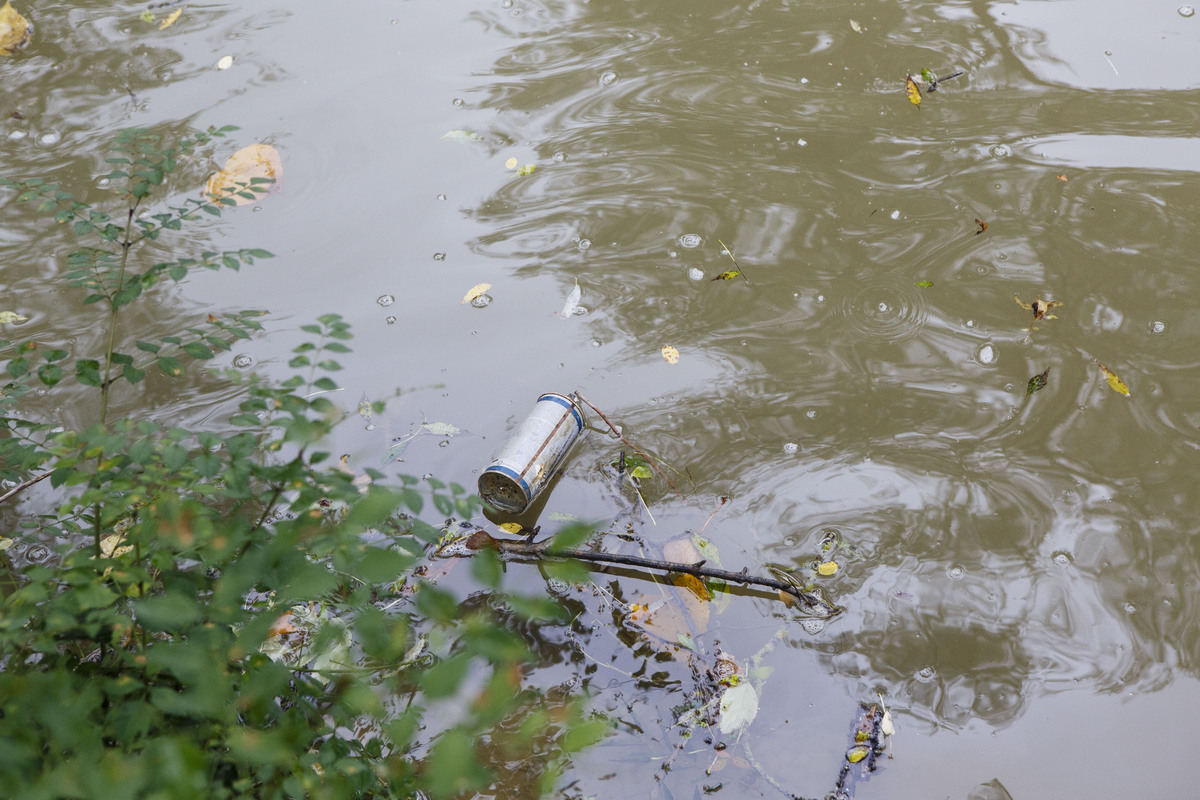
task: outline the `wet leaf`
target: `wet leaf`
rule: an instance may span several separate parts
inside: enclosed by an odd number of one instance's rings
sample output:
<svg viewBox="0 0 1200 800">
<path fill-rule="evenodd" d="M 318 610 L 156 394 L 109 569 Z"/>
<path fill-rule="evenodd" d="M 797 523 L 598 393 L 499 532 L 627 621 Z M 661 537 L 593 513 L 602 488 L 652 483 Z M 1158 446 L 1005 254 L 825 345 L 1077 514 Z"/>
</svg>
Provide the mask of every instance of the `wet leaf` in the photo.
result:
<svg viewBox="0 0 1200 800">
<path fill-rule="evenodd" d="M 561 310 L 557 315 L 563 319 L 570 318 L 576 314 L 581 304 L 582 290 L 577 278 L 576 278 L 574 287 L 568 295 Z"/>
<path fill-rule="evenodd" d="M 442 422 L 427 422 L 422 424 L 422 429 L 436 436 L 442 436 L 451 437 L 461 433 L 461 429 L 451 424 Z"/>
<path fill-rule="evenodd" d="M 1056 175 L 1055 177 L 1060 181 L 1064 182 L 1068 182 L 1068 177 L 1065 175 Z"/>
<path fill-rule="evenodd" d="M 369 425 L 371 425 L 373 416 L 373 409 L 368 397 L 364 391 L 357 407 L 357 411 L 360 417 Z"/>
<path fill-rule="evenodd" d="M 447 141 L 455 143 L 467 143 L 476 142 L 480 140 L 479 136 L 471 131 L 459 129 L 449 131 L 442 135 L 441 139 Z"/>
<path fill-rule="evenodd" d="M 877 693 L 883 712 L 882 719 L 880 725 L 880 730 L 883 735 L 889 737 L 895 734 L 895 728 L 889 711 L 886 706 L 881 693 Z"/>
<path fill-rule="evenodd" d="M 711 281 L 724 280 L 728 280 L 738 276 L 741 274 L 740 270 L 731 270 L 729 271 L 723 272 L 711 279 Z"/>
<path fill-rule="evenodd" d="M 817 567 L 817 573 L 822 576 L 828 577 L 834 575 L 839 570 L 839 565 L 834 561 L 821 562 Z"/>
<path fill-rule="evenodd" d="M 934 282 L 927 280 L 916 281 L 915 284 L 917 287 L 926 288 L 934 286 Z"/>
<path fill-rule="evenodd" d="M 12 7 L 11 2 L 7 2 L 0 9 L 0 55 L 12 55 L 28 44 L 32 36 L 33 29 L 26 19 L 22 16 Z"/>
<path fill-rule="evenodd" d="M 678 587 L 688 590 L 699 599 L 703 601 L 708 601 L 712 599 L 711 593 L 702 581 L 694 575 L 688 574 L 679 574 L 672 577 L 672 583 Z"/>
<path fill-rule="evenodd" d="M 13 324 L 27 321 L 27 317 L 15 312 L 9 311 L 0 312 L 0 324 Z"/>
<path fill-rule="evenodd" d="M 975 218 L 975 223 L 979 226 L 979 230 L 975 231 L 975 235 L 979 235 L 983 233 L 987 230 L 988 226 L 987 222 L 979 218 Z"/>
<path fill-rule="evenodd" d="M 869 755 L 870 747 L 861 744 L 850 749 L 846 755 L 846 760 L 852 764 L 859 763 Z"/>
<path fill-rule="evenodd" d="M 499 528 L 505 532 L 514 535 L 519 535 L 522 530 L 522 524 L 515 522 L 507 522 L 499 525 Z"/>
<path fill-rule="evenodd" d="M 1122 379 L 1110 370 L 1104 365 L 1097 362 L 1097 365 L 1101 371 L 1110 387 L 1115 391 L 1123 395 L 1130 396 L 1130 391 Z"/>
<path fill-rule="evenodd" d="M 491 287 L 491 283 L 479 283 L 470 288 L 461 300 L 461 304 L 465 304 L 469 303 L 489 290 Z"/>
<path fill-rule="evenodd" d="M 526 164 L 516 171 L 517 176 L 526 176 L 532 174 L 536 169 L 536 164 Z"/>
<path fill-rule="evenodd" d="M 155 20 L 155 16 L 153 12 L 147 9 L 148 10 L 143 10 L 139 16 L 140 20 L 147 23 L 153 23 Z"/>
<path fill-rule="evenodd" d="M 759 702 L 756 690 L 750 682 L 744 680 L 726 689 L 721 696 L 719 727 L 722 734 L 729 734 L 740 731 L 756 717 L 759 707 Z"/>
<path fill-rule="evenodd" d="M 518 159 L 514 157 L 511 157 L 505 161 L 505 168 L 509 170 L 515 169 L 519 163 Z"/>
<path fill-rule="evenodd" d="M 225 70 L 229 68 L 233 65 L 234 59 L 233 55 L 227 55 L 219 59 L 216 66 L 218 70 Z"/>
<path fill-rule="evenodd" d="M 911 103 L 916 105 L 919 109 L 922 98 L 919 88 L 914 78 L 910 74 L 906 78 L 906 94 Z"/>
<path fill-rule="evenodd" d="M 673 365 L 678 363 L 680 355 L 678 349 L 669 345 L 664 345 L 661 349 L 662 356 L 668 363 Z"/>
<path fill-rule="evenodd" d="M 1051 368 L 1048 368 L 1041 373 L 1032 377 L 1027 384 L 1027 396 L 1032 394 L 1044 388 L 1047 384 L 1048 374 Z"/>
<path fill-rule="evenodd" d="M 1037 299 L 1031 303 L 1025 303 L 1020 300 L 1018 296 L 1014 296 L 1014 299 L 1018 305 L 1033 312 L 1034 320 L 1051 319 L 1056 319 L 1057 317 L 1048 313 L 1055 308 L 1062 306 L 1064 302 L 1058 301 L 1048 301 Z"/>
<path fill-rule="evenodd" d="M 923 68 L 921 71 L 922 80 L 931 85 L 936 84 L 937 80 L 935 75 L 927 68 Z"/>
<path fill-rule="evenodd" d="M 862 33 L 863 29 L 859 23 L 856 20 L 852 19 L 849 22 L 852 29 L 857 33 Z"/>
<path fill-rule="evenodd" d="M 183 11 L 183 7 L 180 7 L 167 16 L 160 24 L 160 30 L 165 29 L 174 23 L 181 15 Z"/>
<path fill-rule="evenodd" d="M 206 183 L 205 193 L 215 200 L 230 199 L 238 206 L 258 201 L 261 192 L 248 189 L 251 185 L 264 180 L 271 182 L 271 190 L 277 190 L 282 176 L 282 163 L 278 151 L 270 145 L 258 143 L 243 148 L 230 156 L 222 169 L 211 176 Z"/>
</svg>

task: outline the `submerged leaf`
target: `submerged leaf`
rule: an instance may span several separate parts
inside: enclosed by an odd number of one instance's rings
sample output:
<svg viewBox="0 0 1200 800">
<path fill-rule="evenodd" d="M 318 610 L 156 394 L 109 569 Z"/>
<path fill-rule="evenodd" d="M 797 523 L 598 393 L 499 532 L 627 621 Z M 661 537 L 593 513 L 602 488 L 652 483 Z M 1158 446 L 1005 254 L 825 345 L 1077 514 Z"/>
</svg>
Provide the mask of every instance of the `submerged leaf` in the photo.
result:
<svg viewBox="0 0 1200 800">
<path fill-rule="evenodd" d="M 859 745 L 850 749 L 846 755 L 846 760 L 852 764 L 856 764 L 866 758 L 870 751 L 869 747 L 865 745 Z"/>
<path fill-rule="evenodd" d="M 1122 379 L 1110 370 L 1104 365 L 1097 362 L 1097 365 L 1101 371 L 1110 387 L 1115 391 L 1126 396 L 1130 396 L 1130 391 Z"/>
<path fill-rule="evenodd" d="M 668 345 L 664 345 L 661 349 L 662 356 L 668 363 L 673 365 L 678 363 L 680 354 L 676 347 Z"/>
<path fill-rule="evenodd" d="M 927 68 L 923 68 L 921 71 L 922 80 L 931 85 L 936 84 L 937 80 L 933 72 Z"/>
<path fill-rule="evenodd" d="M 479 141 L 480 137 L 476 134 L 470 131 L 461 129 L 457 129 L 449 131 L 442 135 L 442 140 L 458 143 L 467 143 Z"/>
<path fill-rule="evenodd" d="M 282 176 L 282 163 L 278 151 L 270 145 L 258 143 L 243 148 L 232 155 L 221 170 L 212 175 L 206 183 L 205 194 L 216 200 L 231 199 L 237 206 L 256 202 L 262 192 L 261 183 L 270 182 L 272 191 L 277 189 Z"/>
<path fill-rule="evenodd" d="M 526 176 L 532 174 L 536 169 L 536 164 L 524 164 L 521 168 L 516 171 L 517 176 Z"/>
<path fill-rule="evenodd" d="M 914 78 L 910 74 L 906 78 L 906 94 L 911 103 L 916 105 L 919 109 L 922 98 L 919 88 Z"/>
<path fill-rule="evenodd" d="M 1032 394 L 1040 390 L 1046 386 L 1050 368 L 1048 368 L 1041 373 L 1032 377 L 1029 381 L 1027 387 L 1027 396 Z"/>
<path fill-rule="evenodd" d="M 24 17 L 12 8 L 11 2 L 7 2 L 0 9 L 0 55 L 12 55 L 28 44 L 32 36 L 33 28 Z"/>
<path fill-rule="evenodd" d="M 183 11 L 183 7 L 177 9 L 167 16 L 160 24 L 160 30 L 165 29 L 174 23 L 179 18 Z"/>
<path fill-rule="evenodd" d="M 759 709 L 759 702 L 756 690 L 749 681 L 744 680 L 726 689 L 721 696 L 719 728 L 723 734 L 730 734 L 739 731 L 755 719 Z"/>
</svg>

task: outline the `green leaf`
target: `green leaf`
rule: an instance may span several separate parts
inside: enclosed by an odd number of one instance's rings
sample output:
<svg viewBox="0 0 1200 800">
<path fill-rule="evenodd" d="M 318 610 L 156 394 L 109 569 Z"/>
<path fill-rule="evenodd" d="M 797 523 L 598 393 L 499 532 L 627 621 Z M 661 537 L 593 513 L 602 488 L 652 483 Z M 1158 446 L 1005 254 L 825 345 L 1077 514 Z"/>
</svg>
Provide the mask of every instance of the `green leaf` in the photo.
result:
<svg viewBox="0 0 1200 800">
<path fill-rule="evenodd" d="M 196 359 L 210 359 L 215 356 L 214 352 L 207 346 L 199 342 L 192 342 L 183 345 L 182 350 L 188 355 Z"/>
<path fill-rule="evenodd" d="M 56 385 L 62 379 L 63 371 L 61 367 L 55 364 L 47 364 L 40 367 L 37 371 L 38 376 L 42 383 L 48 387 Z"/>
<path fill-rule="evenodd" d="M 162 356 L 157 359 L 157 363 L 161 371 L 165 374 L 172 377 L 178 377 L 184 374 L 184 366 L 179 360 L 168 356 Z"/>
<path fill-rule="evenodd" d="M 99 370 L 99 362 L 91 359 L 81 359 L 76 362 L 76 376 L 78 381 L 85 385 L 99 387 L 102 382 Z"/>
<path fill-rule="evenodd" d="M 92 232 L 96 228 L 92 222 L 83 220 L 76 220 L 74 224 L 74 230 L 76 234 L 81 236 Z"/>
</svg>

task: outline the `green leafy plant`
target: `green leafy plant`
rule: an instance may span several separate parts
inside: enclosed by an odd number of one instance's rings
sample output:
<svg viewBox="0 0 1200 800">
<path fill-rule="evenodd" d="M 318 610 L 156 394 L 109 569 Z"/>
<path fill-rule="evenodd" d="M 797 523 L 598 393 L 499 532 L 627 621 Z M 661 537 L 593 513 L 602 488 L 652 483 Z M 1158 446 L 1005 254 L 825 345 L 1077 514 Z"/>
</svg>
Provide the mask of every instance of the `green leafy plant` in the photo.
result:
<svg viewBox="0 0 1200 800">
<path fill-rule="evenodd" d="M 608 720 L 588 716 L 580 698 L 525 686 L 524 671 L 537 661 L 538 630 L 567 622 L 559 605 L 545 597 L 505 593 L 501 565 L 492 553 L 471 560 L 472 573 L 484 590 L 462 600 L 433 580 L 425 552 L 476 512 L 479 501 L 458 485 L 405 477 L 390 488 L 378 471 L 355 476 L 320 448 L 343 413 L 326 397 L 352 332 L 341 318 L 330 314 L 301 329 L 310 337 L 292 355 L 294 375 L 281 383 L 229 373 L 243 391 L 238 410 L 217 426 L 192 431 L 149 415 L 119 389 L 139 385 L 153 368 L 170 380 L 260 330 L 261 310 L 223 312 L 153 340 L 124 329 L 124 310 L 166 278 L 179 282 L 193 269 L 236 269 L 272 254 L 245 248 L 149 264 L 147 244 L 203 216 L 217 216 L 234 201 L 192 197 L 175 206 L 156 200 L 198 153 L 234 128 L 194 132 L 169 142 L 147 130 L 126 131 L 116 138 L 110 181 L 124 207 L 113 215 L 48 181 L 0 181 L 84 241 L 68 257 L 62 280 L 99 308 L 100 332 L 91 346 L 0 340 L 0 359 L 8 379 L 0 391 L 0 478 L 12 485 L 2 499 L 37 509 L 0 542 L 0 796 L 18 798 L 105 797 L 450 797 L 507 781 L 510 793 L 531 797 L 551 790 L 570 753 L 605 735 Z M 37 386 L 53 394 L 73 385 L 93 412 L 93 423 L 73 430 L 39 420 Z M 445 521 L 438 528 L 421 521 L 427 499 Z M 240 188 L 255 195 L 266 188 L 257 180 Z M 515 763 L 523 764 L 521 775 L 501 775 Z M 23 494 L 45 478 L 51 488 Z"/>
</svg>

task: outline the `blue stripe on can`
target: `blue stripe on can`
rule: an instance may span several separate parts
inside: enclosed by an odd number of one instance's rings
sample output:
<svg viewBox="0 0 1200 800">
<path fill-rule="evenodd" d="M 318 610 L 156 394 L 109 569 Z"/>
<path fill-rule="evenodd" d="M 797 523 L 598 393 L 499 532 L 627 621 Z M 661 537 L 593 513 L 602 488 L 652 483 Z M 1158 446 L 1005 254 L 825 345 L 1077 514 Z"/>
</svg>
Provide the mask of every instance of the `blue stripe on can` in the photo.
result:
<svg viewBox="0 0 1200 800">
<path fill-rule="evenodd" d="M 555 403 L 567 409 L 571 414 L 575 421 L 577 429 L 577 433 L 582 431 L 583 425 L 583 421 L 580 412 L 574 403 L 568 398 L 556 393 L 547 393 L 542 395 L 538 398 L 538 402 L 546 401 Z"/>
</svg>

